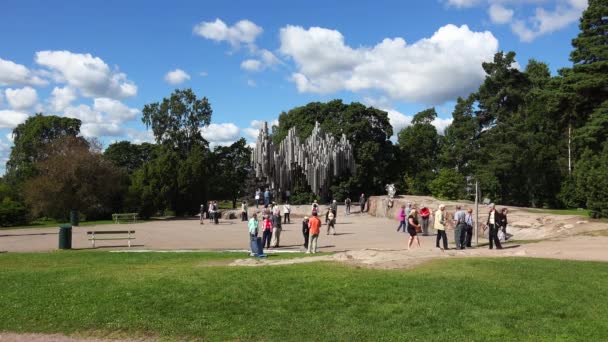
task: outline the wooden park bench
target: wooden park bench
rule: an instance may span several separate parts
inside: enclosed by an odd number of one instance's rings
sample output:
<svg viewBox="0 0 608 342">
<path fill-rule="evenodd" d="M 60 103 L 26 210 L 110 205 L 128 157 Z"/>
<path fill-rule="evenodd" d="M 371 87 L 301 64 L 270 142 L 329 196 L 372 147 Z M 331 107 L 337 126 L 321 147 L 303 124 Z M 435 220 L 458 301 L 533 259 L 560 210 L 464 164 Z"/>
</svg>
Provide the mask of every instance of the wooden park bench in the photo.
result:
<svg viewBox="0 0 608 342">
<path fill-rule="evenodd" d="M 95 248 L 95 241 L 102 240 L 127 240 L 129 249 L 131 246 L 131 240 L 135 239 L 135 230 L 126 230 L 124 231 L 87 231 L 88 236 L 88 240 L 92 242 L 92 247 Z M 109 237 L 96 237 L 100 235 L 105 236 L 111 236 Z M 121 234 L 123 236 L 117 236 Z"/>
<path fill-rule="evenodd" d="M 134 222 L 136 222 L 138 218 L 138 214 L 136 213 L 119 213 L 121 214 L 116 213 L 114 214 L 112 214 L 112 218 L 115 223 L 118 224 L 120 223 L 120 220 L 131 220 Z"/>
</svg>

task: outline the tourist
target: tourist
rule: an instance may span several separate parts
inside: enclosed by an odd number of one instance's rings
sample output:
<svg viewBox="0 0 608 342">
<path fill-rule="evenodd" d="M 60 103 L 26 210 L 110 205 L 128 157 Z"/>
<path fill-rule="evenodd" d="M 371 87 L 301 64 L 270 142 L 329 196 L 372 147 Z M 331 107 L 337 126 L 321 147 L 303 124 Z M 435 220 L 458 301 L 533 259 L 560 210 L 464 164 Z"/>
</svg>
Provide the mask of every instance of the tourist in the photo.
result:
<svg viewBox="0 0 608 342">
<path fill-rule="evenodd" d="M 205 209 L 204 204 L 201 204 L 200 207 L 200 224 L 203 225 L 204 223 L 204 219 Z"/>
<path fill-rule="evenodd" d="M 257 239 L 258 235 L 259 222 L 258 222 L 256 213 L 253 213 L 253 214 L 251 218 L 248 222 L 249 233 L 250 235 L 250 240 L 253 241 Z"/>
<path fill-rule="evenodd" d="M 455 225 L 454 234 L 455 238 L 456 250 L 465 249 L 464 245 L 466 225 L 465 219 L 467 214 L 462 210 L 461 205 L 456 205 L 456 213 L 454 214 L 453 221 Z"/>
<path fill-rule="evenodd" d="M 285 192 L 285 198 L 286 202 L 289 202 L 290 200 L 291 193 L 289 189 L 288 188 Z"/>
<path fill-rule="evenodd" d="M 408 243 L 408 250 L 410 249 L 414 241 L 416 241 L 418 246 L 419 248 L 420 246 L 420 241 L 417 235 L 418 230 L 422 229 L 421 228 L 419 224 L 417 215 L 417 211 L 416 209 L 412 209 L 408 217 L 408 232 L 410 235 Z"/>
<path fill-rule="evenodd" d="M 366 200 L 365 195 L 362 193 L 359 200 L 360 206 L 360 212 L 363 213 L 365 208 Z"/>
<path fill-rule="evenodd" d="M 247 221 L 248 219 L 248 211 L 247 202 L 245 201 L 243 201 L 241 207 L 242 222 L 243 221 Z"/>
<path fill-rule="evenodd" d="M 437 210 L 434 215 L 434 228 L 437 232 L 436 245 L 437 248 L 441 248 L 443 250 L 448 250 L 448 243 L 447 236 L 445 230 L 446 217 L 445 212 L 445 205 L 441 204 Z M 443 248 L 440 247 L 441 240 L 443 240 Z"/>
<path fill-rule="evenodd" d="M 215 222 L 215 209 L 214 202 L 212 201 L 209 202 L 208 211 L 210 221 Z"/>
<path fill-rule="evenodd" d="M 329 211 L 328 216 L 327 231 L 327 235 L 329 235 L 331 227 L 332 229 L 333 227 L 333 235 L 336 235 L 335 225 L 336 221 L 335 222 L 335 217 L 332 210 L 327 210 Z"/>
<path fill-rule="evenodd" d="M 270 192 L 268 188 L 267 187 L 264 193 L 264 203 L 265 205 L 269 205 L 270 203 Z"/>
<path fill-rule="evenodd" d="M 272 228 L 273 226 L 272 235 L 272 240 L 271 245 L 274 249 L 280 247 L 280 237 L 282 229 L 281 221 L 281 217 L 280 214 L 273 214 L 272 217 Z"/>
<path fill-rule="evenodd" d="M 272 222 L 269 216 L 264 215 L 262 225 L 263 223 L 263 228 L 262 245 L 266 248 L 270 248 L 270 246 L 272 235 Z"/>
<path fill-rule="evenodd" d="M 348 196 L 345 200 L 345 214 L 348 215 L 350 214 L 351 200 Z"/>
<path fill-rule="evenodd" d="M 422 231 L 422 235 L 425 236 L 429 236 L 428 232 L 430 217 L 430 211 L 428 207 L 422 207 L 420 211 L 421 221 Z"/>
<path fill-rule="evenodd" d="M 309 241 L 308 248 L 306 254 L 314 253 L 313 254 L 317 252 L 318 238 L 320 232 L 321 222 L 317 216 L 317 212 L 314 212 L 310 218 L 308 223 L 309 225 Z"/>
<path fill-rule="evenodd" d="M 330 205 L 330 207 L 334 215 L 334 219 L 337 219 L 337 212 L 338 204 L 336 200 L 334 199 Z"/>
<path fill-rule="evenodd" d="M 500 228 L 498 229 L 501 229 L 504 236 L 504 237 L 505 242 L 508 238 L 507 237 L 507 230 L 506 232 L 508 222 L 507 218 L 507 214 L 508 212 L 507 208 L 503 208 L 501 211 L 501 213 L 499 223 Z"/>
<path fill-rule="evenodd" d="M 283 210 L 284 222 L 282 223 L 286 223 L 290 224 L 290 214 L 291 208 L 289 202 L 286 202 L 283 206 Z"/>
<path fill-rule="evenodd" d="M 465 246 L 470 248 L 471 247 L 472 247 L 471 243 L 472 239 L 473 229 L 474 222 L 471 208 L 469 208 L 465 217 L 466 228 L 465 233 L 466 233 L 465 242 Z"/>
<path fill-rule="evenodd" d="M 213 202 L 214 212 L 214 224 L 219 224 L 219 217 L 221 213 L 219 211 L 219 207 L 217 201 L 215 201 Z"/>
<path fill-rule="evenodd" d="M 497 212 L 493 203 L 489 205 L 490 210 L 488 214 L 487 225 L 489 228 L 489 249 L 493 249 L 495 244 L 497 249 L 502 249 L 502 246 L 498 238 L 497 231 L 498 233 L 498 226 L 500 222 L 500 213 Z"/>
<path fill-rule="evenodd" d="M 304 216 L 302 224 L 302 232 L 304 239 L 304 248 L 307 249 L 308 249 L 309 237 L 309 220 L 308 216 Z"/>
<path fill-rule="evenodd" d="M 407 216 L 405 209 L 406 208 L 405 205 L 402 205 L 398 215 L 399 223 L 400 221 L 398 228 L 397 227 L 397 232 L 399 232 L 403 226 L 403 231 L 404 233 L 407 232 L 406 218 Z"/>
<path fill-rule="evenodd" d="M 326 210 L 325 219 L 325 224 L 327 224 L 329 220 L 329 213 L 331 212 L 331 208 L 329 206 Z"/>
<path fill-rule="evenodd" d="M 273 214 L 272 213 L 268 205 L 265 205 L 263 210 L 262 212 L 264 217 L 269 217 Z"/>
<path fill-rule="evenodd" d="M 280 209 L 276 202 L 272 202 L 272 210 L 271 208 L 272 215 L 279 216 L 280 216 Z"/>
<path fill-rule="evenodd" d="M 313 201 L 311 208 L 311 215 L 315 213 L 318 213 L 319 208 L 318 207 L 317 201 L 315 201 L 317 200 Z"/>
<path fill-rule="evenodd" d="M 258 208 L 261 197 L 261 190 L 258 188 L 255 193 L 255 204 L 257 210 Z"/>
<path fill-rule="evenodd" d="M 408 202 L 406 207 L 405 210 L 406 216 L 408 216 L 412 209 L 412 204 Z M 405 231 L 408 231 L 409 221 L 406 217 L 406 224 Z"/>
</svg>

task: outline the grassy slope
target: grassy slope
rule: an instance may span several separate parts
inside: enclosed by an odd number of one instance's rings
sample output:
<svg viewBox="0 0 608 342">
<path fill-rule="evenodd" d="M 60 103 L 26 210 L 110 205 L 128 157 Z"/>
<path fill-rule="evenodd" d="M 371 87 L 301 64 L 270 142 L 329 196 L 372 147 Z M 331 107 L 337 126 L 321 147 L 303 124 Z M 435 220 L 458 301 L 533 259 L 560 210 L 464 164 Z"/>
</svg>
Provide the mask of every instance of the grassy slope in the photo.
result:
<svg viewBox="0 0 608 342">
<path fill-rule="evenodd" d="M 441 340 L 500 340 L 504 339 L 600 341 L 608 339 L 608 293 L 604 290 L 608 280 L 608 263 L 598 263 L 532 259 L 470 259 L 442 260 L 408 271 L 388 271 L 361 269 L 335 264 L 323 263 L 254 268 L 211 267 L 205 264 L 236 258 L 233 254 L 203 253 L 168 254 L 150 253 L 57 252 L 34 254 L 0 254 L 0 330 L 22 332 L 103 333 L 118 332 L 123 336 L 150 335 L 179 340 L 189 337 L 217 340 L 395 340 L 418 339 Z"/>
</svg>

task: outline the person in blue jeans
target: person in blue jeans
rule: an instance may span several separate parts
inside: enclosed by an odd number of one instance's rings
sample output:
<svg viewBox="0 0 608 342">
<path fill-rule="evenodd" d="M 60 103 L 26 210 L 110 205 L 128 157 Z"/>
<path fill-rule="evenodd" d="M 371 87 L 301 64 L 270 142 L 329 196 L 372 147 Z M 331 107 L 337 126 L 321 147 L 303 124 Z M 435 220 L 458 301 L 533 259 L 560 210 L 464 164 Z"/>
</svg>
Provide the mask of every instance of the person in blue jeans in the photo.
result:
<svg viewBox="0 0 608 342">
<path fill-rule="evenodd" d="M 403 231 L 404 233 L 407 232 L 407 228 L 406 219 L 407 215 L 405 211 L 405 205 L 402 205 L 398 216 L 399 220 L 399 225 L 397 229 L 397 232 L 399 232 L 403 226 Z"/>
</svg>

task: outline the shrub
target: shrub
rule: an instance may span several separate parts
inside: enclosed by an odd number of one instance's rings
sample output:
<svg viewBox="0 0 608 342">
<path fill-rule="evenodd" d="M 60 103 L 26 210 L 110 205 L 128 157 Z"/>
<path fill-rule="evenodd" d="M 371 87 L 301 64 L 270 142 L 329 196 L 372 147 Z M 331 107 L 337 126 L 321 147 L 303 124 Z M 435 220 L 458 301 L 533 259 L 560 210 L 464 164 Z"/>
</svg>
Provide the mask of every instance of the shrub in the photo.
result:
<svg viewBox="0 0 608 342">
<path fill-rule="evenodd" d="M 429 187 L 433 196 L 438 198 L 447 199 L 456 199 L 463 198 L 466 184 L 465 177 L 453 169 L 442 169 L 434 180 L 430 182 Z"/>
<path fill-rule="evenodd" d="M 0 203 L 0 226 L 13 226 L 26 224 L 27 220 L 27 211 L 25 206 L 21 203 L 14 201 L 6 196 Z"/>
</svg>

